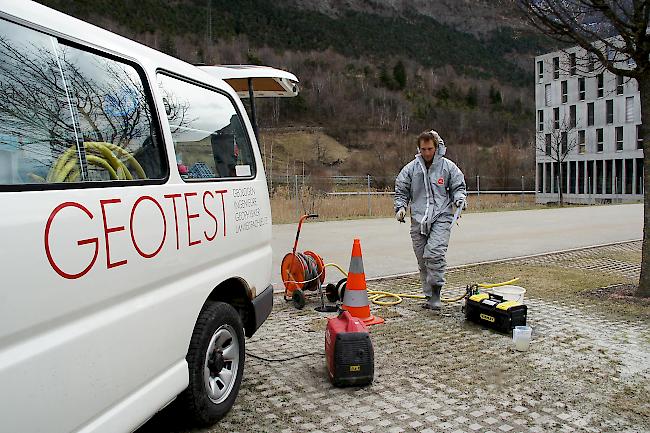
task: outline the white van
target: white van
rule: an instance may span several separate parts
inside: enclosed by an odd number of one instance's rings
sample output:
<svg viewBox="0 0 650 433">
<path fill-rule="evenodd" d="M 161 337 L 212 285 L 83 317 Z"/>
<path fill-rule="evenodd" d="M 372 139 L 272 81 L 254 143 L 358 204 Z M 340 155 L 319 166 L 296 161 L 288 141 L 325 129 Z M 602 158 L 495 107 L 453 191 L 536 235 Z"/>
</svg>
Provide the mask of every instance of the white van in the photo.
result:
<svg viewBox="0 0 650 433">
<path fill-rule="evenodd" d="M 243 376 L 245 336 L 252 336 L 272 310 L 271 263 L 271 218 L 266 179 L 254 130 L 237 92 L 221 78 L 232 80 L 242 94 L 285 96 L 296 95 L 295 76 L 268 68 L 217 68 L 206 71 L 33 2 L 1 0 L 0 5 L 0 261 L 0 432 L 131 432 L 177 396 L 199 424 L 210 424 L 222 417 L 233 405 Z"/>
</svg>

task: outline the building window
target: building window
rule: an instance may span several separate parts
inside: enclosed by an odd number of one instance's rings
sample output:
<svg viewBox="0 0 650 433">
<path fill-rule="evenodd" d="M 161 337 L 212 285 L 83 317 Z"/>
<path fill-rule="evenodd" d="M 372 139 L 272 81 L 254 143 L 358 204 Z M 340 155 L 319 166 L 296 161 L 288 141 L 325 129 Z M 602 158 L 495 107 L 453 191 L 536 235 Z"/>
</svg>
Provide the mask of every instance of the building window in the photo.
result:
<svg viewBox="0 0 650 433">
<path fill-rule="evenodd" d="M 600 129 L 596 129 L 597 153 L 598 152 L 603 152 L 604 148 L 603 132 L 603 128 L 598 128 Z"/>
<path fill-rule="evenodd" d="M 553 77 L 554 79 L 558 79 L 559 77 L 559 72 L 560 66 L 559 57 L 554 57 L 553 60 Z"/>
<path fill-rule="evenodd" d="M 588 56 L 588 61 L 587 68 L 588 72 L 593 72 L 595 69 L 595 60 L 594 55 L 593 53 L 589 53 Z"/>
<path fill-rule="evenodd" d="M 559 129 L 560 125 L 559 116 L 559 108 L 555 108 L 553 109 L 554 121 L 554 129 Z"/>
<path fill-rule="evenodd" d="M 575 128 L 577 124 L 576 117 L 576 107 L 575 105 L 571 105 L 570 108 L 570 120 L 569 118 L 570 124 L 570 128 Z"/>
<path fill-rule="evenodd" d="M 546 134 L 545 137 L 545 154 L 547 155 L 551 155 L 551 134 Z"/>
<path fill-rule="evenodd" d="M 637 149 L 643 149 L 643 139 L 641 127 L 643 125 L 637 125 L 636 128 L 636 133 Z"/>
<path fill-rule="evenodd" d="M 551 86 L 550 84 L 546 84 L 545 87 L 545 104 L 546 106 L 550 106 L 551 104 Z"/>
<path fill-rule="evenodd" d="M 585 130 L 582 130 L 578 131 L 578 150 L 580 154 L 584 154 L 586 151 L 585 134 Z"/>
<path fill-rule="evenodd" d="M 604 95 L 604 80 L 603 73 L 601 73 L 597 75 L 597 97 L 603 97 Z"/>
<path fill-rule="evenodd" d="M 607 100 L 606 103 L 606 123 L 608 124 L 612 124 L 613 122 L 613 100 Z"/>
<path fill-rule="evenodd" d="M 541 132 L 544 130 L 544 111 L 542 110 L 538 110 L 538 131 Z"/>
<path fill-rule="evenodd" d="M 627 123 L 633 122 L 634 120 L 635 115 L 634 110 L 634 97 L 626 97 L 625 102 L 625 118 Z"/>
<path fill-rule="evenodd" d="M 571 53 L 569 56 L 570 69 L 570 73 L 572 76 L 576 74 L 576 55 L 575 53 Z"/>
<path fill-rule="evenodd" d="M 568 153 L 568 133 L 566 132 L 561 132 L 561 154 L 564 155 Z"/>
<path fill-rule="evenodd" d="M 616 51 L 613 47 L 609 46 L 606 49 L 607 57 L 608 61 L 612 61 L 615 60 L 616 56 Z"/>
<path fill-rule="evenodd" d="M 623 127 L 617 127 L 615 128 L 616 140 L 616 150 L 618 151 L 622 151 L 623 149 Z"/>
<path fill-rule="evenodd" d="M 568 88 L 567 81 L 565 80 L 561 82 L 561 99 L 562 103 L 566 103 L 568 100 Z"/>
<path fill-rule="evenodd" d="M 585 100 L 585 78 L 582 77 L 578 79 L 579 87 L 579 100 Z"/>
<path fill-rule="evenodd" d="M 539 61 L 537 62 L 538 80 L 541 81 L 542 81 L 544 76 L 544 66 L 543 61 Z"/>
<path fill-rule="evenodd" d="M 616 92 L 617 95 L 620 95 L 624 93 L 624 81 L 623 76 L 620 76 L 620 75 L 616 77 L 617 81 L 617 85 Z"/>
<path fill-rule="evenodd" d="M 593 126 L 594 124 L 594 104 L 593 102 L 587 104 L 587 126 Z"/>
</svg>

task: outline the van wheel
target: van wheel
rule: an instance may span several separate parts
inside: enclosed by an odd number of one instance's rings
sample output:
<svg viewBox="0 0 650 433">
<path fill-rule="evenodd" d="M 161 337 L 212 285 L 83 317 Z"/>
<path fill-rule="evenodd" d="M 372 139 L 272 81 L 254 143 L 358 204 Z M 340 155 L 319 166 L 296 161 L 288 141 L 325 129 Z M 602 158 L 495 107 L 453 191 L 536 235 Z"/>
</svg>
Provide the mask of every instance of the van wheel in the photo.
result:
<svg viewBox="0 0 650 433">
<path fill-rule="evenodd" d="M 206 305 L 200 314 L 194 329 L 186 359 L 189 367 L 189 384 L 186 390 L 180 395 L 179 399 L 197 423 L 205 426 L 213 424 L 227 414 L 234 403 L 239 390 L 244 370 L 245 343 L 242 320 L 236 310 L 228 304 L 221 302 L 214 302 Z"/>
</svg>

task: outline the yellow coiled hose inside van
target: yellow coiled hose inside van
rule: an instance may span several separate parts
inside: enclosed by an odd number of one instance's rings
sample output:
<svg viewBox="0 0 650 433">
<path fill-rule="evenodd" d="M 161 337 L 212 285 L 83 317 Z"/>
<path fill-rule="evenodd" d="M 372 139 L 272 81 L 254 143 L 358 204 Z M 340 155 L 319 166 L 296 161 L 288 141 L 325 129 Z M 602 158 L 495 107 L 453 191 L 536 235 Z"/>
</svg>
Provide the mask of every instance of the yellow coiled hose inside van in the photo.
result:
<svg viewBox="0 0 650 433">
<path fill-rule="evenodd" d="M 133 173 L 137 175 L 139 179 L 146 179 L 146 175 L 142 167 L 130 152 L 114 144 L 105 142 L 84 142 L 84 146 L 86 151 L 86 160 L 89 164 L 103 168 L 108 172 L 112 180 L 133 180 Z M 78 180 L 80 175 L 76 146 L 72 146 L 63 153 L 49 171 L 46 181 L 50 183 L 73 182 Z M 120 158 L 124 159 L 128 164 L 128 168 L 127 166 Z"/>
</svg>

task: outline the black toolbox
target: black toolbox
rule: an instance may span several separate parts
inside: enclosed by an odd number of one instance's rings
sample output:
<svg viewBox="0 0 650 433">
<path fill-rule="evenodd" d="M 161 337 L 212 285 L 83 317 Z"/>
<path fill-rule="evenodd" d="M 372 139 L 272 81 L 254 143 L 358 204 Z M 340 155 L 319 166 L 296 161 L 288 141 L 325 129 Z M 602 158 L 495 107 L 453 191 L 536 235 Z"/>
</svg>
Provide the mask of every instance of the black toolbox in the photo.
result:
<svg viewBox="0 0 650 433">
<path fill-rule="evenodd" d="M 511 332 L 515 326 L 526 326 L 527 306 L 516 301 L 504 301 L 501 296 L 487 293 L 478 293 L 466 298 L 465 311 L 465 316 L 467 320 L 480 324 L 504 333 Z"/>
</svg>

